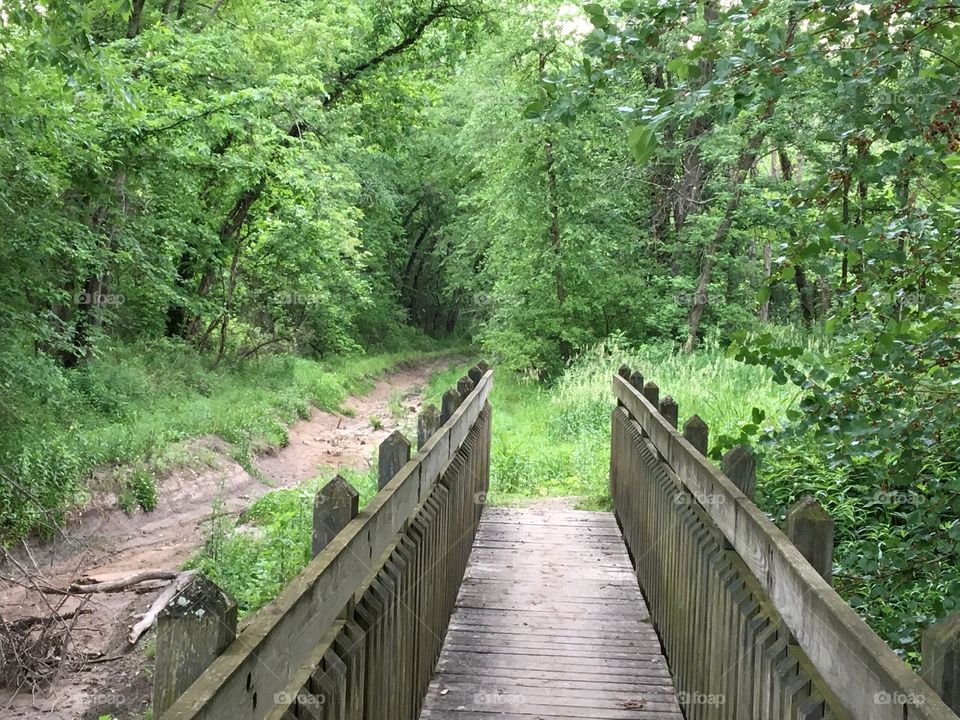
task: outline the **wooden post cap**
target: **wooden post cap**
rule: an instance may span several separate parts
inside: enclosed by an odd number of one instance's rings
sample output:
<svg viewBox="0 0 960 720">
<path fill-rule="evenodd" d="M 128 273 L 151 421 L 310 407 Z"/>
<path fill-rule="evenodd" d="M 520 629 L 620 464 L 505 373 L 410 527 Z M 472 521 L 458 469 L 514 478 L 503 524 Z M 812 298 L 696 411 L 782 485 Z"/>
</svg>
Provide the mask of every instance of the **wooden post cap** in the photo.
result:
<svg viewBox="0 0 960 720">
<path fill-rule="evenodd" d="M 392 432 L 379 446 L 378 459 L 378 483 L 379 489 L 383 489 L 390 481 L 410 459 L 411 447 L 410 443 L 399 430 Z"/>
<path fill-rule="evenodd" d="M 457 409 L 462 401 L 462 397 L 456 388 L 451 388 L 442 396 L 441 411 L 441 424 L 445 423 L 450 419 Z"/>
<path fill-rule="evenodd" d="M 418 449 L 422 448 L 430 438 L 436 433 L 440 426 L 440 411 L 434 404 L 429 404 L 424 406 L 418 416 L 418 426 L 417 445 Z"/>
<path fill-rule="evenodd" d="M 678 403 L 670 396 L 666 396 L 660 400 L 659 411 L 662 417 L 671 425 L 676 429 L 678 426 Z"/>
<path fill-rule="evenodd" d="M 709 429 L 707 425 L 700 416 L 695 414 L 684 423 L 683 432 L 685 439 L 697 450 L 703 455 L 707 455 L 709 435 Z"/>
<path fill-rule="evenodd" d="M 787 510 L 787 535 L 801 553 L 828 583 L 832 582 L 833 533 L 834 525 L 832 518 L 812 496 L 805 496 Z"/>
<path fill-rule="evenodd" d="M 660 396 L 659 388 L 655 382 L 651 381 L 647 381 L 644 385 L 642 391 L 643 395 L 655 408 L 659 406 L 659 394 Z"/>
<path fill-rule="evenodd" d="M 337 475 L 316 493 L 314 500 L 312 554 L 313 558 L 359 513 L 359 494 L 355 488 L 341 476 Z"/>
<path fill-rule="evenodd" d="M 752 451 L 745 446 L 737 445 L 727 452 L 722 459 L 722 471 L 749 499 L 754 500 L 756 482 L 756 460 Z"/>
</svg>

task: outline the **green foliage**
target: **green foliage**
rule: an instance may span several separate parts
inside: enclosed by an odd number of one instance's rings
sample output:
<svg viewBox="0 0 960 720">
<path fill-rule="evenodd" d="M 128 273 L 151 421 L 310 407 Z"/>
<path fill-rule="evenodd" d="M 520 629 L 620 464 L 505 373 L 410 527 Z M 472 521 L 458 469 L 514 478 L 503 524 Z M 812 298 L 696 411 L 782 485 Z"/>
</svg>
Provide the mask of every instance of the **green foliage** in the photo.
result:
<svg viewBox="0 0 960 720">
<path fill-rule="evenodd" d="M 86 501 L 86 480 L 99 468 L 115 468 L 121 483 L 117 501 L 128 512 L 139 506 L 148 511 L 157 505 L 155 477 L 181 465 L 209 461 L 209 453 L 193 441 L 214 435 L 230 443 L 234 458 L 248 466 L 252 453 L 287 444 L 287 426 L 297 419 L 307 417 L 312 406 L 335 410 L 348 395 L 371 388 L 372 378 L 400 362 L 430 355 L 425 352 L 406 351 L 361 357 L 334 358 L 324 363 L 302 358 L 272 356 L 209 370 L 206 358 L 180 342 L 170 341 L 117 346 L 101 360 L 67 371 L 43 360 L 0 368 L 5 386 L 10 388 L 0 412 L 10 430 L 0 441 L 0 536 L 8 543 L 35 529 L 51 531 L 64 512 Z M 32 382 L 14 384 L 14 372 Z M 41 387 L 43 403 L 36 401 Z"/>
<path fill-rule="evenodd" d="M 214 507 L 214 517 L 209 526 L 205 546 L 201 552 L 189 561 L 188 567 L 198 569 L 236 599 L 241 616 L 252 613 L 274 598 L 303 568 L 312 557 L 313 505 L 315 494 L 331 478 L 318 478 L 294 488 L 274 490 L 259 499 L 234 523 L 218 507 Z M 361 509 L 377 491 L 376 471 L 372 468 L 365 473 L 341 469 L 339 473 L 359 491 Z"/>
<path fill-rule="evenodd" d="M 608 484 L 612 374 L 624 363 L 640 370 L 680 403 L 681 421 L 696 412 L 709 424 L 713 436 L 738 432 L 743 425 L 752 421 L 753 408 L 763 409 L 765 430 L 786 424 L 786 414 L 796 396 L 773 383 L 769 372 L 728 359 L 715 347 L 690 355 L 678 354 L 667 345 L 630 347 L 621 337 L 613 337 L 578 356 L 551 385 L 540 384 L 535 378 L 498 370 L 490 400 L 495 410 L 495 430 L 492 441 L 490 502 L 501 503 L 530 498 L 565 495 L 582 497 L 581 504 L 588 507 L 610 508 Z M 427 399 L 437 403 L 443 391 L 464 373 L 464 368 L 453 367 L 433 379 L 427 393 Z"/>
<path fill-rule="evenodd" d="M 305 566 L 311 557 L 313 496 L 318 488 L 317 483 L 309 483 L 302 487 L 272 491 L 256 501 L 234 527 L 222 517 L 215 516 L 203 552 L 189 563 L 188 567 L 197 568 L 230 594 L 237 602 L 241 616 L 254 611 L 275 597 L 284 586 Z"/>
<path fill-rule="evenodd" d="M 144 512 L 152 512 L 156 507 L 158 502 L 156 481 L 149 471 L 143 468 L 135 468 L 124 478 L 123 485 L 118 495 L 118 506 L 130 515 L 138 505 Z"/>
<path fill-rule="evenodd" d="M 9 2 L 0 21 L 0 338 L 0 537 L 5 543 L 56 520 L 89 493 L 84 481 L 98 468 L 119 468 L 121 505 L 147 509 L 157 502 L 152 480 L 204 435 L 219 435 L 242 464 L 261 448 L 286 444 L 286 426 L 315 404 L 332 407 L 387 359 L 354 360 L 362 351 L 425 350 L 424 333 L 476 341 L 500 368 L 493 498 L 574 492 L 604 506 L 609 374 L 623 361 L 640 368 L 710 425 L 714 458 L 734 443 L 757 442 L 766 448 L 759 502 L 775 517 L 801 492 L 813 492 L 838 518 L 838 588 L 912 661 L 918 627 L 960 605 L 960 588 L 946 570 L 957 565 L 960 450 L 960 234 L 960 106 L 956 97 L 960 35 L 955 7 L 930 0 L 902 3 L 633 0 L 601 3 L 391 0 L 379 3 L 258 0 L 154 5 L 96 0 L 44 7 Z M 263 564 L 246 605 L 253 608 L 297 566 L 302 549 L 279 536 L 302 531 L 298 498 L 285 498 L 270 513 L 276 537 L 244 534 L 217 552 L 236 571 L 265 542 Z M 429 392 L 447 388 L 455 375 L 433 380 Z"/>
</svg>

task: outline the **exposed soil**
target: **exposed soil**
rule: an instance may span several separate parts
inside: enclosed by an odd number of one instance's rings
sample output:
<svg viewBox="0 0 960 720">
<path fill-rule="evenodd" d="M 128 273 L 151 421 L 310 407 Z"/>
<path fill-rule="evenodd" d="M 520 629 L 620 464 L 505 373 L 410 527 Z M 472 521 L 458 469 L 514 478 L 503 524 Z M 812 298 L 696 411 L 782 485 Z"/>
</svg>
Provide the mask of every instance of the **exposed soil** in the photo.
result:
<svg viewBox="0 0 960 720">
<path fill-rule="evenodd" d="M 421 390 L 432 373 L 454 361 L 449 358 L 400 367 L 377 382 L 371 393 L 347 400 L 343 413 L 315 411 L 312 417 L 290 428 L 288 445 L 256 460 L 255 477 L 230 458 L 222 441 L 208 438 L 195 444 L 195 452 L 216 459 L 202 470 L 182 469 L 158 480 L 159 506 L 152 512 L 129 515 L 118 509 L 114 495 L 101 494 L 65 528 L 65 537 L 46 543 L 33 542 L 16 556 L 26 570 L 53 587 L 66 587 L 80 576 L 112 581 L 144 570 L 176 570 L 204 543 L 204 522 L 212 516 L 214 503 L 222 501 L 225 511 L 239 514 L 257 498 L 277 487 L 288 487 L 340 468 L 363 470 L 375 461 L 375 447 L 398 426 L 410 437 L 421 402 Z M 123 720 L 141 718 L 149 706 L 152 633 L 146 634 L 132 650 L 125 639 L 130 627 L 149 606 L 160 590 L 97 593 L 87 597 L 85 609 L 92 611 L 79 617 L 72 630 L 74 650 L 97 660 L 63 676 L 42 695 L 0 689 L 0 714 L 4 718 L 50 718 L 54 720 L 96 720 L 103 714 Z M 0 615 L 8 621 L 49 613 L 34 593 L 0 580 Z M 76 609 L 83 600 L 68 597 L 61 611 Z M 2 575 L 18 576 L 17 567 L 2 567 Z M 54 604 L 60 597 L 49 596 Z"/>
</svg>

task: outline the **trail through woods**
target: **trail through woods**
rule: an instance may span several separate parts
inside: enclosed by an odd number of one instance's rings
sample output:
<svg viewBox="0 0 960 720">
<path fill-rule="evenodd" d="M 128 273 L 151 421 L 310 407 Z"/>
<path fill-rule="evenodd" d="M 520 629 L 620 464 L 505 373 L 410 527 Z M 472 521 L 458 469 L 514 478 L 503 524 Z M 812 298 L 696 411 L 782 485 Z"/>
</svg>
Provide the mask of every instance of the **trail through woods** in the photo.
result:
<svg viewBox="0 0 960 720">
<path fill-rule="evenodd" d="M 181 469 L 158 481 L 159 504 L 154 512 L 129 515 L 118 509 L 113 495 L 99 496 L 65 530 L 65 536 L 46 544 L 23 546 L 15 557 L 39 585 L 65 588 L 82 576 L 108 582 L 150 570 L 176 570 L 204 543 L 204 526 L 211 519 L 215 502 L 222 502 L 222 510 L 234 518 L 270 489 L 288 487 L 340 468 L 364 470 L 375 460 L 375 447 L 398 426 L 411 438 L 424 387 L 431 374 L 448 366 L 450 357 L 402 366 L 379 380 L 369 394 L 347 400 L 344 413 L 315 410 L 312 417 L 290 428 L 288 445 L 254 460 L 260 478 L 254 477 L 228 456 L 223 442 L 211 437 L 200 443 L 217 454 L 216 468 L 199 471 Z M 165 585 L 140 584 L 120 592 L 97 593 L 68 598 L 61 612 L 72 611 L 84 603 L 71 632 L 75 650 L 94 660 L 78 671 L 65 674 L 43 696 L 0 689 L 0 709 L 4 718 L 96 719 L 103 713 L 120 719 L 141 717 L 149 702 L 150 680 L 144 670 L 152 643 L 149 634 L 130 650 L 127 641 L 128 631 Z M 7 622 L 49 613 L 34 592 L 0 580 L 0 613 Z M 17 567 L 3 567 L 0 575 L 22 578 Z M 391 410 L 399 403 L 404 415 L 395 418 Z M 377 417 L 383 424 L 375 428 L 369 419 Z"/>
</svg>

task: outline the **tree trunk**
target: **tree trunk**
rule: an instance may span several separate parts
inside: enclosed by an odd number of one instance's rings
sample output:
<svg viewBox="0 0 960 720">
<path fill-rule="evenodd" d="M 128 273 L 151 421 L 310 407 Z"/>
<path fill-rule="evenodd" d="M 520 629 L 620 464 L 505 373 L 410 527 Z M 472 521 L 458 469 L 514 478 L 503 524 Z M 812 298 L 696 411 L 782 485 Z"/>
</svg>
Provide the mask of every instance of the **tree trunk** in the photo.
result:
<svg viewBox="0 0 960 720">
<path fill-rule="evenodd" d="M 554 277 L 556 298 L 561 306 L 565 300 L 566 292 L 563 280 L 563 270 L 561 234 L 559 219 L 559 204 L 557 198 L 557 180 L 554 166 L 553 145 L 552 141 L 548 138 L 545 143 L 544 152 L 545 156 L 550 224 L 548 233 L 555 257 Z"/>
<path fill-rule="evenodd" d="M 813 300 L 810 288 L 806 278 L 806 272 L 804 266 L 799 263 L 795 263 L 794 267 L 795 273 L 794 275 L 795 283 L 798 293 L 802 318 L 805 325 L 809 327 L 812 323 L 814 315 Z"/>
<path fill-rule="evenodd" d="M 841 146 L 841 158 L 844 176 L 843 182 L 842 205 L 842 222 L 845 228 L 850 224 L 850 216 L 849 193 L 851 185 L 851 174 L 850 170 L 847 166 L 848 154 L 848 145 L 845 140 Z M 841 293 L 845 292 L 848 284 L 848 274 L 849 270 L 848 259 L 848 242 L 844 240 L 842 252 L 841 274 L 840 289 Z"/>
<path fill-rule="evenodd" d="M 705 251 L 702 269 L 699 276 L 688 318 L 688 336 L 683 346 L 683 352 L 692 352 L 698 342 L 700 325 L 708 300 L 707 292 L 715 262 L 715 256 L 717 249 L 726 239 L 732 226 L 735 213 L 739 207 L 744 185 L 750 170 L 755 164 L 759 150 L 765 140 L 766 132 L 762 130 L 749 139 L 736 164 L 732 179 L 733 191 L 725 209 L 723 218 Z M 775 100 L 769 100 L 766 108 L 758 120 L 762 124 L 772 116 L 775 106 Z"/>
<path fill-rule="evenodd" d="M 231 263 L 229 278 L 225 294 L 223 313 L 220 329 L 220 337 L 217 355 L 212 364 L 212 368 L 216 368 L 224 357 L 227 339 L 229 322 L 233 311 L 235 290 L 238 278 L 242 248 L 242 242 L 237 241 L 235 251 Z"/>
<path fill-rule="evenodd" d="M 558 186 L 555 165 L 553 141 L 548 128 L 546 137 L 544 141 L 544 153 L 545 169 L 547 180 L 547 197 L 549 220 L 548 237 L 555 256 L 554 274 L 555 292 L 558 303 L 562 305 L 565 301 L 566 293 L 563 278 L 562 241 L 559 217 L 560 212 L 557 187 Z M 549 53 L 541 52 L 539 58 L 538 68 L 540 81 L 544 81 L 546 64 Z"/>
<path fill-rule="evenodd" d="M 133 0 L 131 12 L 128 23 L 128 27 L 126 37 L 129 39 L 135 38 L 139 34 L 145 0 Z"/>
<path fill-rule="evenodd" d="M 769 284 L 772 273 L 772 250 L 770 241 L 765 241 L 763 249 L 763 275 L 765 283 Z M 770 301 L 769 296 L 761 305 L 759 313 L 759 320 L 764 323 L 769 322 Z"/>
</svg>

